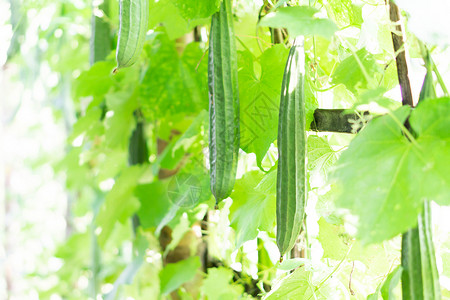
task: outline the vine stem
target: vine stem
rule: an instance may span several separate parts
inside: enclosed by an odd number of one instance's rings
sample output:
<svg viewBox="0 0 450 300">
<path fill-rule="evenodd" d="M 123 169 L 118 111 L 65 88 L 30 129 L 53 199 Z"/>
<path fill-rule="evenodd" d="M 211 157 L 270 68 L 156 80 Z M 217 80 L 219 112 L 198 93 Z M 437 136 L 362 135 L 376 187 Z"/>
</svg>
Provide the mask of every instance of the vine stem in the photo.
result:
<svg viewBox="0 0 450 300">
<path fill-rule="evenodd" d="M 396 61 L 398 78 L 401 90 L 402 98 L 402 105 L 408 105 L 413 107 L 413 101 L 410 82 L 409 80 L 408 71 L 404 46 L 403 35 L 402 27 L 400 23 L 400 17 L 399 10 L 396 4 L 391 0 L 385 0 L 385 4 L 389 6 L 389 16 L 392 23 L 395 24 L 395 32 L 391 30 L 391 35 L 393 43 L 395 58 Z"/>
<path fill-rule="evenodd" d="M 433 66 L 433 70 L 441 87 L 443 91 L 445 96 L 449 96 L 450 94 L 441 75 L 437 68 L 437 67 L 433 60 L 431 58 L 431 62 Z"/>
<path fill-rule="evenodd" d="M 352 263 L 352 267 L 349 278 L 349 290 L 352 296 L 356 295 L 355 294 L 355 293 L 352 289 L 351 285 L 352 281 L 352 275 L 354 270 L 355 264 L 354 260 Z"/>
</svg>

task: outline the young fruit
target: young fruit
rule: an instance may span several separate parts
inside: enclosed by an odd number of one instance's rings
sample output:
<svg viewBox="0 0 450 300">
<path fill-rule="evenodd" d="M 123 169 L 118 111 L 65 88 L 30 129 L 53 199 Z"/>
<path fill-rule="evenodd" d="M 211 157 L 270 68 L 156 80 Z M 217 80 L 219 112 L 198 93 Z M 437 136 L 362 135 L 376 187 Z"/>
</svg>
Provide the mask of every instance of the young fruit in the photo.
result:
<svg viewBox="0 0 450 300">
<path fill-rule="evenodd" d="M 237 59 L 233 25 L 233 17 L 231 11 L 231 0 L 224 0 L 221 4 L 219 11 L 212 16 L 211 28 L 209 46 L 208 78 L 209 90 L 210 138 L 209 148 L 210 164 L 211 190 L 216 200 L 216 204 L 230 195 L 234 185 L 236 175 L 238 156 L 240 138 L 239 117 L 239 107 L 237 73 Z"/>
<path fill-rule="evenodd" d="M 303 220 L 306 198 L 306 143 L 305 120 L 305 97 L 304 88 L 305 58 L 302 38 L 297 38 L 294 42 L 289 54 L 283 78 L 281 95 L 278 130 L 278 164 L 277 183 L 276 204 L 277 234 L 276 238 L 278 247 L 282 256 L 293 247 L 300 233 Z"/>
<path fill-rule="evenodd" d="M 116 52 L 117 67 L 115 68 L 114 72 L 121 68 L 128 67 L 134 64 L 138 59 L 143 48 L 148 25 L 149 13 L 149 0 L 120 0 L 120 21 L 118 41 Z"/>
</svg>

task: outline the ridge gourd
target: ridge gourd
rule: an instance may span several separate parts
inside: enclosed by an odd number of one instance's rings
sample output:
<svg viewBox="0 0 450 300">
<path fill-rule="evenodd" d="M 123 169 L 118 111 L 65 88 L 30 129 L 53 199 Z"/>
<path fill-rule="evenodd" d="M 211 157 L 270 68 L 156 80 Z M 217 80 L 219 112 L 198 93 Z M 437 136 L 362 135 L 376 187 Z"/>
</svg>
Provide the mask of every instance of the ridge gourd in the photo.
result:
<svg viewBox="0 0 450 300">
<path fill-rule="evenodd" d="M 303 38 L 299 37 L 295 39 L 289 54 L 283 77 L 280 104 L 278 134 L 278 164 L 276 202 L 276 211 L 277 233 L 276 239 L 281 257 L 293 247 L 300 232 L 303 220 L 306 198 L 306 143 L 305 120 L 305 96 L 304 89 L 305 59 L 303 43 Z"/>
<path fill-rule="evenodd" d="M 234 39 L 233 18 L 231 11 L 232 0 L 224 0 L 221 4 L 219 11 L 212 16 L 209 46 L 208 71 L 209 103 L 210 124 L 209 151 L 211 186 L 211 190 L 216 200 L 216 208 L 219 201 L 223 200 L 231 194 L 235 180 L 237 168 L 240 135 L 239 120 L 239 106 L 237 72 L 237 61 L 236 48 Z"/>
</svg>

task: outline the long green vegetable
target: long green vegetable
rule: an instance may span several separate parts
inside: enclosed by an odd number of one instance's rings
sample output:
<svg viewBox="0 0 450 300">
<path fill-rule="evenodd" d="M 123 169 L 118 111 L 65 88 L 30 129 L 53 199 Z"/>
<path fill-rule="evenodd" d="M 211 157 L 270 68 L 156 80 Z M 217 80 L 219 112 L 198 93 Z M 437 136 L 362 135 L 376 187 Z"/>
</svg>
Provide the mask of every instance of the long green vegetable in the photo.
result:
<svg viewBox="0 0 450 300">
<path fill-rule="evenodd" d="M 304 211 L 306 199 L 306 143 L 305 120 L 305 99 L 304 88 L 305 58 L 303 44 L 303 39 L 297 38 L 292 47 L 289 54 L 283 78 L 280 106 L 278 134 L 278 152 L 279 154 L 278 163 L 276 209 L 277 223 L 277 234 L 276 238 L 278 247 L 282 256 L 293 247 L 300 233 L 304 215 Z"/>
<path fill-rule="evenodd" d="M 239 106 L 237 72 L 237 63 L 236 48 L 234 38 L 233 19 L 231 11 L 231 0 L 224 0 L 221 5 L 219 11 L 212 16 L 209 49 L 208 76 L 209 87 L 210 141 L 209 146 L 210 162 L 211 189 L 216 200 L 216 204 L 230 195 L 234 185 L 236 175 L 238 156 L 240 138 L 239 117 Z"/>
<path fill-rule="evenodd" d="M 432 240 L 431 223 L 431 213 L 430 204 L 427 200 L 424 204 L 423 211 L 418 218 L 418 226 L 405 233 L 402 238 L 402 265 L 403 269 L 402 278 L 402 287 L 403 299 L 409 299 L 413 300 L 424 299 L 441 299 L 440 292 L 439 277 L 436 265 L 436 261 L 434 248 Z"/>
<path fill-rule="evenodd" d="M 436 265 L 435 251 L 432 240 L 432 233 L 431 210 L 429 201 L 425 200 L 422 213 L 418 216 L 418 223 L 417 227 L 410 230 L 402 235 L 402 265 L 403 269 L 402 276 L 402 287 L 403 299 L 419 300 L 428 299 L 441 299 L 439 280 L 439 276 Z M 431 65 L 428 61 L 427 66 L 428 70 L 423 84 L 419 98 L 419 106 L 422 100 L 429 98 L 436 98 L 433 82 Z"/>
<path fill-rule="evenodd" d="M 128 67 L 134 64 L 139 57 L 143 47 L 148 26 L 149 12 L 149 0 L 120 0 L 120 22 L 118 42 L 116 52 L 117 67 L 114 72 L 121 68 Z"/>
</svg>

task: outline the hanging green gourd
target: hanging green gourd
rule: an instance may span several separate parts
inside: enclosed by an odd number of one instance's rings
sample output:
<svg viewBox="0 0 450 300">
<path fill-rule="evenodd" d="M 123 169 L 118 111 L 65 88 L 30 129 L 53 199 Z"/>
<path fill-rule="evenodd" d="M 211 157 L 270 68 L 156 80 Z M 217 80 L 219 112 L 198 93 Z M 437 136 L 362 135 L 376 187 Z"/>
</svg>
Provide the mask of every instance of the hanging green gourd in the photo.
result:
<svg viewBox="0 0 450 300">
<path fill-rule="evenodd" d="M 209 56 L 208 67 L 210 130 L 209 151 L 211 186 L 211 190 L 216 200 L 216 204 L 230 195 L 234 185 L 236 175 L 240 137 L 239 118 L 239 106 L 237 72 L 237 61 L 236 48 L 234 38 L 233 19 L 231 11 L 231 0 L 224 0 L 221 4 L 219 11 L 212 16 L 211 28 L 209 44 Z"/>
<path fill-rule="evenodd" d="M 283 78 L 281 96 L 279 116 L 278 135 L 278 163 L 276 205 L 277 234 L 276 239 L 281 256 L 282 256 L 293 247 L 300 233 L 304 216 L 306 197 L 306 142 L 305 119 L 305 95 L 304 91 L 305 69 L 305 59 L 303 43 L 303 38 L 297 38 L 294 42 L 289 54 Z"/>
</svg>

